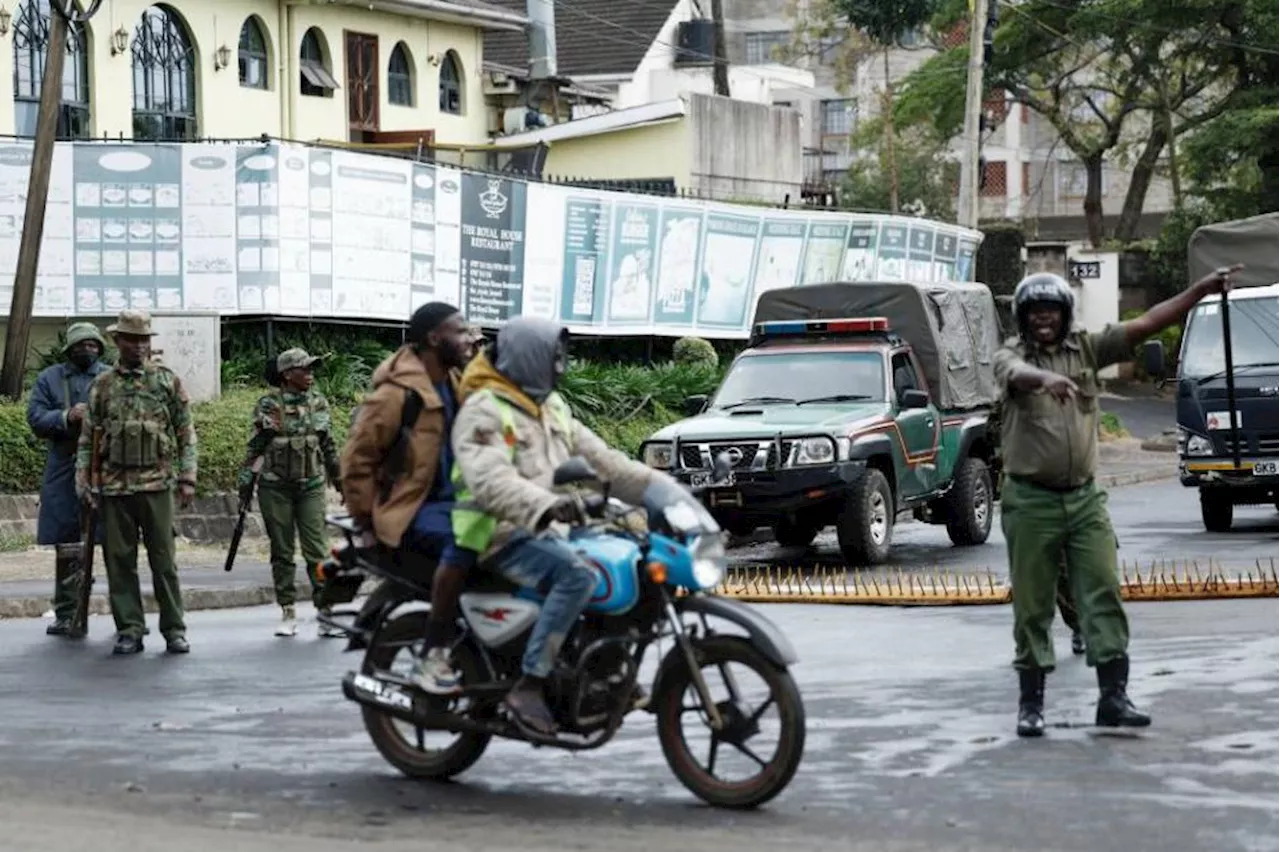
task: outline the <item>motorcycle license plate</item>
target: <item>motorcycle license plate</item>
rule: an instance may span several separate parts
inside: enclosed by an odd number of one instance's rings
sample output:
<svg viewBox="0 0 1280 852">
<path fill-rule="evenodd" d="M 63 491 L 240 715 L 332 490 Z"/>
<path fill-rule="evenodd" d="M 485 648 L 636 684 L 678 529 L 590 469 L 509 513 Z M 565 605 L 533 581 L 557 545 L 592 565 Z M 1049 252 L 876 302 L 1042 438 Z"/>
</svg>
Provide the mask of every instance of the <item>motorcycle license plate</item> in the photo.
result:
<svg viewBox="0 0 1280 852">
<path fill-rule="evenodd" d="M 701 487 L 730 488 L 734 486 L 736 482 L 736 478 L 734 473 L 730 472 L 720 479 L 714 479 L 714 472 L 692 473 L 690 484 L 696 488 Z"/>
<path fill-rule="evenodd" d="M 1267 461 L 1265 462 L 1255 462 L 1253 465 L 1253 475 L 1258 476 L 1277 476 L 1280 469 L 1280 464 L 1276 461 Z"/>
</svg>

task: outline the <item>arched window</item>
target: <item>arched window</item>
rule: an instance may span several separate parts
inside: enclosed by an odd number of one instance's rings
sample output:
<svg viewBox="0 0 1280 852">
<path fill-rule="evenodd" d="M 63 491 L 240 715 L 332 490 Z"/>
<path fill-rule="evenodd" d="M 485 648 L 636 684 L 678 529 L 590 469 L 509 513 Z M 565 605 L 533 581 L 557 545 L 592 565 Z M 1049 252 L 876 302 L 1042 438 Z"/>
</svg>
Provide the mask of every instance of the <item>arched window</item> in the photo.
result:
<svg viewBox="0 0 1280 852">
<path fill-rule="evenodd" d="M 50 0 L 26 0 L 20 7 L 13 26 L 15 133 L 20 136 L 34 136 L 39 108 L 40 93 L 50 31 Z M 87 138 L 90 134 L 90 99 L 86 45 L 83 29 L 74 25 L 67 34 L 68 55 L 64 59 L 62 90 L 57 132 L 58 138 Z"/>
<path fill-rule="evenodd" d="M 454 51 L 449 51 L 445 55 L 439 69 L 439 108 L 441 112 L 456 115 L 461 115 L 463 111 L 463 101 L 462 78 L 459 62 Z"/>
<path fill-rule="evenodd" d="M 413 80 L 412 67 L 408 49 L 404 43 L 400 42 L 396 45 L 391 54 L 388 69 L 388 100 L 390 104 L 412 107 L 414 102 L 413 91 Z"/>
<path fill-rule="evenodd" d="M 300 51 L 300 93 L 305 96 L 324 97 L 332 97 L 332 92 L 339 87 L 327 68 L 322 33 L 314 27 L 307 30 L 302 39 Z"/>
<path fill-rule="evenodd" d="M 196 75 L 194 50 L 186 27 L 175 11 L 163 6 L 152 6 L 144 11 L 132 39 L 132 62 L 134 93 L 133 126 L 135 139 L 152 140 L 188 140 L 196 138 L 198 131 L 196 103 Z"/>
<path fill-rule="evenodd" d="M 256 18 L 250 17 L 245 20 L 241 30 L 238 49 L 239 81 L 242 87 L 266 90 L 268 86 L 268 60 L 266 38 L 262 28 Z"/>
</svg>

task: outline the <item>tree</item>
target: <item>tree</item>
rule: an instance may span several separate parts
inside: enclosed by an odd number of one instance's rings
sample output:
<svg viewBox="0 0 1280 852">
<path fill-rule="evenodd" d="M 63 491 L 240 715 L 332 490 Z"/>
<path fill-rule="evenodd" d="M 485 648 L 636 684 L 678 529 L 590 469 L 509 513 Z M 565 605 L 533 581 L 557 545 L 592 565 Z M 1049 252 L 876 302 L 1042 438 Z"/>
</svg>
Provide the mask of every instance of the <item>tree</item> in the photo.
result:
<svg viewBox="0 0 1280 852">
<path fill-rule="evenodd" d="M 1151 181 L 1166 149 L 1181 136 L 1215 120 L 1229 108 L 1235 87 L 1223 83 L 1228 54 L 1219 45 L 1231 36 L 1221 18 L 1216 22 L 1200 0 L 1114 0 L 1104 5 L 1076 0 L 1029 0 L 1003 8 L 987 75 L 988 85 L 1043 116 L 1087 171 L 1084 210 L 1090 241 L 1099 246 L 1104 240 L 1101 191 L 1104 162 L 1123 153 L 1144 132 L 1115 236 L 1124 241 L 1133 239 Z M 965 44 L 931 58 L 904 81 L 898 106 L 898 121 L 931 121 L 939 132 L 954 137 L 963 121 L 963 68 L 969 53 Z M 949 8 L 950 20 L 935 20 L 935 25 L 955 23 L 955 6 Z M 1232 0 L 1232 5 L 1257 5 L 1263 0 Z"/>
<path fill-rule="evenodd" d="M 831 6 L 850 26 L 857 29 L 879 48 L 883 60 L 884 84 L 882 99 L 885 163 L 889 176 L 889 208 L 892 213 L 899 212 L 899 191 L 900 173 L 895 152 L 894 89 L 890 66 L 890 51 L 897 46 L 905 35 L 920 28 L 933 17 L 937 10 L 938 0 L 895 0 L 888 2 L 881 0 L 831 0 Z"/>
<path fill-rule="evenodd" d="M 947 144 L 921 127 L 908 127 L 897 131 L 893 152 L 897 162 L 899 178 L 895 182 L 887 165 L 888 153 L 881 117 L 862 123 L 853 136 L 853 148 L 861 153 L 852 164 L 841 191 L 841 207 L 876 212 L 891 209 L 892 195 L 897 194 L 901 211 L 938 220 L 953 218 L 954 213 L 953 187 L 958 177 L 958 164 L 948 156 Z"/>
</svg>

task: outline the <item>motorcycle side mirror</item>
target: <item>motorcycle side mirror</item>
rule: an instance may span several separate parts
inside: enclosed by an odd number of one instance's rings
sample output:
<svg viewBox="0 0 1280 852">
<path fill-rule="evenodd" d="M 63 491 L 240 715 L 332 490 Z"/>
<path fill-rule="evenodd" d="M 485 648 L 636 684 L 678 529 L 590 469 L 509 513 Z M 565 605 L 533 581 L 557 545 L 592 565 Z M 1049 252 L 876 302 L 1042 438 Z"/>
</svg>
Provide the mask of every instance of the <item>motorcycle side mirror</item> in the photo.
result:
<svg viewBox="0 0 1280 852">
<path fill-rule="evenodd" d="M 556 468 L 553 474 L 553 485 L 562 486 L 595 481 L 599 481 L 599 475 L 589 462 L 581 456 L 576 456 L 567 460 Z"/>
<path fill-rule="evenodd" d="M 1166 364 L 1164 346 L 1161 340 L 1149 340 L 1143 344 L 1143 362 L 1144 370 L 1152 380 L 1158 383 L 1162 383 L 1166 377 Z"/>
<path fill-rule="evenodd" d="M 702 413 L 706 408 L 709 398 L 707 394 L 698 394 L 686 397 L 683 403 L 683 409 L 686 416 L 693 417 Z"/>
</svg>

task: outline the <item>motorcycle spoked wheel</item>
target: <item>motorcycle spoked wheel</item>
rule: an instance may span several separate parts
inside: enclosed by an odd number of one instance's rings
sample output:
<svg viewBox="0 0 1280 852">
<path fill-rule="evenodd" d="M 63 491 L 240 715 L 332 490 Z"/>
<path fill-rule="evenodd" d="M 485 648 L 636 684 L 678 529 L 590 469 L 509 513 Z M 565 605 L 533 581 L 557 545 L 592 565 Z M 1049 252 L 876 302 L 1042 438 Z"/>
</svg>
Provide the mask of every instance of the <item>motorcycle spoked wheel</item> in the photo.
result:
<svg viewBox="0 0 1280 852">
<path fill-rule="evenodd" d="M 490 741 L 490 736 L 470 733 L 455 734 L 452 744 L 440 749 L 428 749 L 425 742 L 426 734 L 448 736 L 450 732 L 413 729 L 413 742 L 406 739 L 400 727 L 409 725 L 371 707 L 361 706 L 361 712 L 366 730 L 376 748 L 385 760 L 406 776 L 417 779 L 443 780 L 458 775 L 469 768 L 482 756 Z M 427 613 L 413 612 L 395 618 L 380 630 L 375 643 L 366 651 L 361 673 L 373 676 L 377 670 L 391 671 L 397 657 L 411 656 L 425 635 Z M 486 679 L 485 667 L 472 647 L 464 643 L 453 650 L 453 664 L 465 683 L 477 683 Z"/>
<path fill-rule="evenodd" d="M 764 763 L 757 774 L 741 781 L 726 781 L 714 775 L 715 755 L 726 749 L 736 748 L 728 740 L 720 739 L 710 727 L 688 667 L 680 662 L 668 674 L 654 703 L 658 736 L 666 760 L 679 781 L 701 799 L 714 806 L 735 809 L 756 808 L 774 798 L 789 784 L 802 759 L 805 739 L 805 712 L 799 691 L 789 673 L 771 662 L 745 639 L 729 636 L 714 636 L 696 642 L 695 654 L 714 697 L 717 682 L 725 682 L 719 668 L 731 664 L 748 668 L 769 687 L 769 698 L 751 711 L 757 715 L 772 706 L 777 708 L 781 728 L 773 758 Z M 696 757 L 685 737 L 683 717 L 696 710 L 712 737 L 706 766 Z M 750 727 L 749 716 L 728 708 L 729 701 L 720 701 L 721 714 L 730 724 L 730 740 L 743 725 Z M 696 707 L 686 707 L 686 694 L 689 698 Z"/>
</svg>

